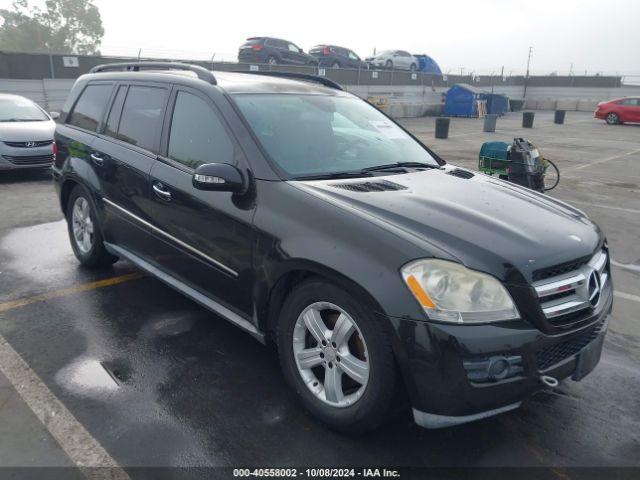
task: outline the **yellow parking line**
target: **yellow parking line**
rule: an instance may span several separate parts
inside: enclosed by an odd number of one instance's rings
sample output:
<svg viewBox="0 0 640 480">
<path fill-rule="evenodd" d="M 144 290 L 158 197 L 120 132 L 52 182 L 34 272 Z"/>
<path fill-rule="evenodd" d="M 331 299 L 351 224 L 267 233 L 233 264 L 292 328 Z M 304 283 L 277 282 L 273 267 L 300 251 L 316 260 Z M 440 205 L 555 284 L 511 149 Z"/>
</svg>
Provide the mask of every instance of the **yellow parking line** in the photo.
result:
<svg viewBox="0 0 640 480">
<path fill-rule="evenodd" d="M 83 284 L 78 285 L 29 297 L 8 301 L 0 303 L 0 313 L 13 309 L 44 301 L 77 293 L 89 291 L 119 284 L 144 277 L 146 275 L 141 272 L 135 272 L 118 276 Z"/>
</svg>

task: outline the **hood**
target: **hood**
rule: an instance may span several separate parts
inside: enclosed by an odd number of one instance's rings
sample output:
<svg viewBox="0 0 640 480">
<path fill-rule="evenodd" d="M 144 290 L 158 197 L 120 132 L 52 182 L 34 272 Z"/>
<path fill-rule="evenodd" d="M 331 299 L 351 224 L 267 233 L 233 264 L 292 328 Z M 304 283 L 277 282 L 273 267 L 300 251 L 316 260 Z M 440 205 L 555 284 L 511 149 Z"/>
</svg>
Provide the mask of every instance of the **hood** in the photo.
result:
<svg viewBox="0 0 640 480">
<path fill-rule="evenodd" d="M 55 128 L 55 122 L 50 119 L 45 121 L 21 122 L 0 122 L 0 141 L 12 141 L 16 142 L 27 141 L 41 141 L 52 140 Z"/>
<path fill-rule="evenodd" d="M 444 168 L 382 177 L 370 177 L 358 179 L 299 182 L 304 189 L 321 196 L 326 200 L 365 217 L 374 217 L 402 232 L 408 241 L 424 240 L 444 251 L 468 267 L 490 272 L 502 280 L 514 283 L 530 282 L 534 271 L 593 254 L 602 241 L 600 230 L 583 212 L 548 196 L 478 173 L 471 178 L 462 178 L 450 174 L 455 168 L 449 165 Z M 382 181 L 392 182 L 399 189 L 367 192 L 348 190 L 335 185 Z"/>
</svg>

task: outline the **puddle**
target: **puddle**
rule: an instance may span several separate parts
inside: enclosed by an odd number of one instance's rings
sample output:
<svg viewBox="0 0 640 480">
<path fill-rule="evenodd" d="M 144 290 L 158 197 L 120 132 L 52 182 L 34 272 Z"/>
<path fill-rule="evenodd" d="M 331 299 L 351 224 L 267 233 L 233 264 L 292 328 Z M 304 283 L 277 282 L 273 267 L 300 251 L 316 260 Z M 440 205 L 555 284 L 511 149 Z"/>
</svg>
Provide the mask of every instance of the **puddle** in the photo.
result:
<svg viewBox="0 0 640 480">
<path fill-rule="evenodd" d="M 56 382 L 62 386 L 70 390 L 80 394 L 108 392 L 118 391 L 119 387 L 116 375 L 112 372 L 108 371 L 102 363 L 95 359 L 85 359 L 78 360 L 67 366 L 58 372 L 55 377 Z"/>
</svg>

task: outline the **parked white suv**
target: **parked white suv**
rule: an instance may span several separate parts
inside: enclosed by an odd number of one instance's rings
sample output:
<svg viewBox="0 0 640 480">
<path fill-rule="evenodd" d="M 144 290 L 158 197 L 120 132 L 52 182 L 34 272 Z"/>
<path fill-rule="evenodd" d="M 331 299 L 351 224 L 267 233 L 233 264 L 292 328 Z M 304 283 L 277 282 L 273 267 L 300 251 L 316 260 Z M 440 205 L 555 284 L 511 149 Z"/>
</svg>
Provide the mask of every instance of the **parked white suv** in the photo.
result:
<svg viewBox="0 0 640 480">
<path fill-rule="evenodd" d="M 415 71 L 418 69 L 419 62 L 415 57 L 406 51 L 398 50 L 385 50 L 373 57 L 369 57 L 365 60 L 371 67 L 376 68 L 397 69 Z"/>
</svg>

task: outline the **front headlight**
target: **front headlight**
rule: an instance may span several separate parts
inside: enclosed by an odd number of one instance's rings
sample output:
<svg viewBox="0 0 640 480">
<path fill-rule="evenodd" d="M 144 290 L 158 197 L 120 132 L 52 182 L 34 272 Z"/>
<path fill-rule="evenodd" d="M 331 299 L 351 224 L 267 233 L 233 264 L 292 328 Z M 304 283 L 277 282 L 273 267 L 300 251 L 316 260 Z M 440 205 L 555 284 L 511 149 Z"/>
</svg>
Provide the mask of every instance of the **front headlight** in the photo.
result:
<svg viewBox="0 0 640 480">
<path fill-rule="evenodd" d="M 425 259 L 412 262 L 404 266 L 401 271 L 404 280 L 410 290 L 424 309 L 430 319 L 461 324 L 473 324 L 515 319 L 520 318 L 518 311 L 509 294 L 501 283 L 490 275 L 469 269 L 458 263 L 434 259 Z"/>
</svg>

